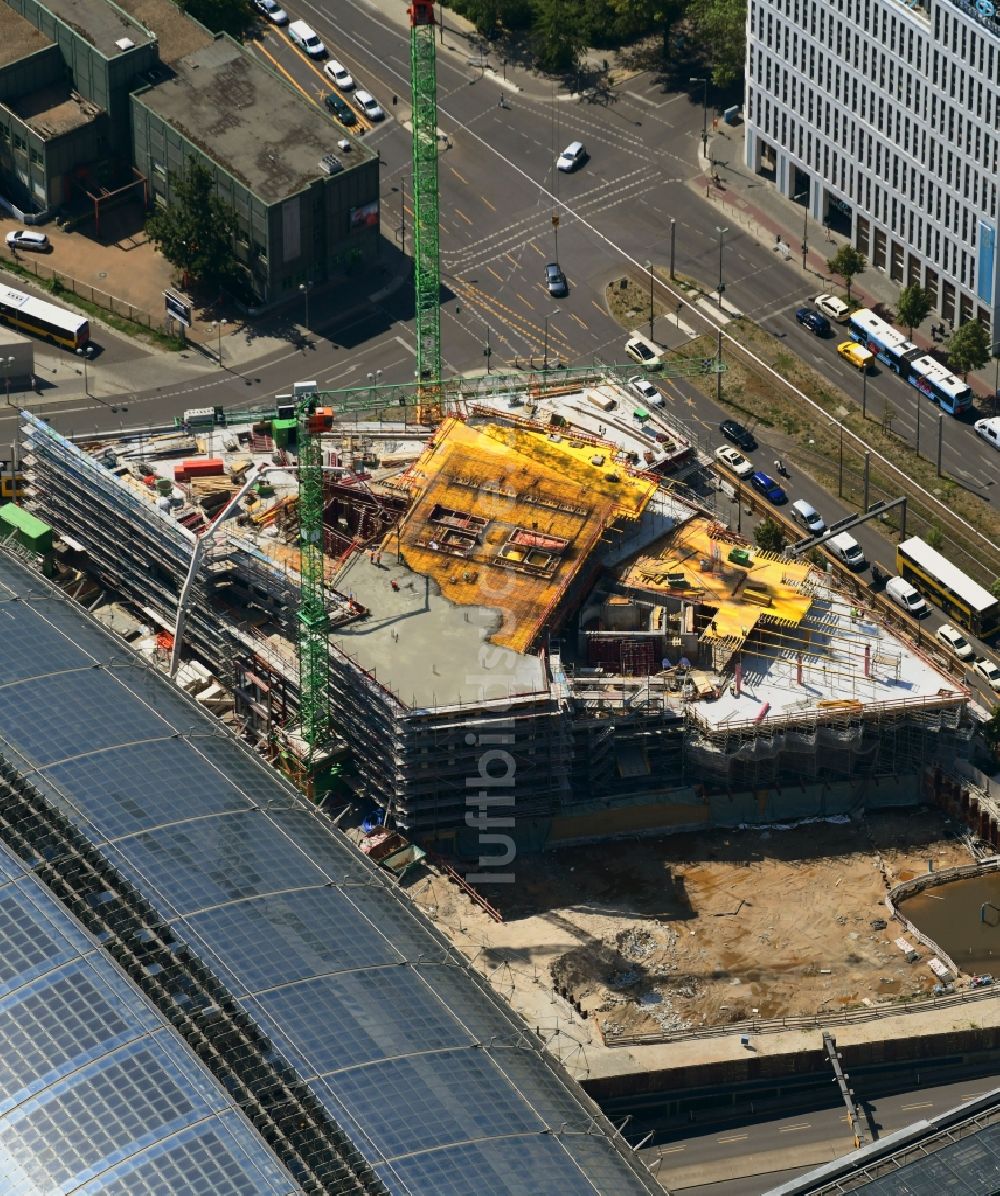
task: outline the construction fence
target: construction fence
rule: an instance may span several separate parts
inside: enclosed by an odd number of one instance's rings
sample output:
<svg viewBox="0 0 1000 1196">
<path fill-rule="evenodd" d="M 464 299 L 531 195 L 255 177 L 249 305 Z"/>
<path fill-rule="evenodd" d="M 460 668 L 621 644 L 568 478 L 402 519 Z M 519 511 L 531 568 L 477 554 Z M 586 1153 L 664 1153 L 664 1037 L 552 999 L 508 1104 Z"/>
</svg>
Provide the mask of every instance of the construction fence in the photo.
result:
<svg viewBox="0 0 1000 1196">
<path fill-rule="evenodd" d="M 38 258 L 24 254 L 13 254 L 4 244 L 0 250 L 0 259 L 6 265 L 13 265 L 16 272 L 29 273 L 41 280 L 55 284 L 52 295 L 57 301 L 60 291 L 69 292 L 114 315 L 144 327 L 158 331 L 162 331 L 163 321 L 162 315 L 155 317 L 147 311 L 91 285 L 74 278 L 62 271 L 54 270 Z"/>
</svg>

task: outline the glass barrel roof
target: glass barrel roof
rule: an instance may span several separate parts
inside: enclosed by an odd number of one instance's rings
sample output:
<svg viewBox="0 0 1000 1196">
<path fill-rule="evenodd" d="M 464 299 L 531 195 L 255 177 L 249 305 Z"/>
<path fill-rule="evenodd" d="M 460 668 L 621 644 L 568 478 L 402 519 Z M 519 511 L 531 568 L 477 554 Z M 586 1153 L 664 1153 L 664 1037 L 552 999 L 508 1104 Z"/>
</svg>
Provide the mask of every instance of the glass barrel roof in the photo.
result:
<svg viewBox="0 0 1000 1196">
<path fill-rule="evenodd" d="M 593 1193 L 653 1193 L 661 1190 L 592 1104 L 436 929 L 350 843 L 263 762 L 42 578 L 0 551 L 0 754 L 85 837 L 148 904 L 178 946 L 189 948 L 265 1036 L 275 1059 L 292 1068 L 310 1094 L 388 1191 L 410 1194 Z M 225 1187 L 229 1159 L 237 1156 L 233 1124 L 196 1084 L 184 1088 L 199 1117 L 214 1115 L 213 1139 L 184 1137 L 195 1113 L 180 1110 L 175 1092 L 182 1043 L 152 1053 L 148 1041 L 123 1043 L 116 1071 L 95 1073 L 88 1106 L 128 1088 L 138 1066 L 154 1075 L 166 1094 L 153 1111 L 100 1120 L 91 1130 L 113 1154 L 113 1137 L 141 1135 L 144 1119 L 175 1127 L 167 1166 L 188 1167 L 198 1158 L 219 1185 L 161 1188 L 173 1192 L 286 1191 L 279 1187 Z M 12 1135 L 22 1158 L 59 1153 L 58 1166 L 86 1168 L 69 1150 L 44 1147 L 51 1130 L 38 1101 L 58 1099 L 45 1090 L 9 1115 L 38 1119 Z M 122 1180 L 88 1178 L 86 1192 L 140 1193 L 157 1190 L 157 1130 Z M 22 985 L 63 960 L 33 963 L 30 933 L 25 936 Z M 60 1059 L 59 1046 L 41 1037 L 36 1053 Z M 0 953 L 0 1000 L 7 959 Z M 149 1032 L 169 1042 L 170 1030 Z"/>
<path fill-rule="evenodd" d="M 0 844 L 0 1193 L 22 1196 L 50 1196 L 54 1193 L 197 1193 L 239 1196 L 292 1193 L 300 1190 L 208 1072 L 49 891 Z"/>
</svg>

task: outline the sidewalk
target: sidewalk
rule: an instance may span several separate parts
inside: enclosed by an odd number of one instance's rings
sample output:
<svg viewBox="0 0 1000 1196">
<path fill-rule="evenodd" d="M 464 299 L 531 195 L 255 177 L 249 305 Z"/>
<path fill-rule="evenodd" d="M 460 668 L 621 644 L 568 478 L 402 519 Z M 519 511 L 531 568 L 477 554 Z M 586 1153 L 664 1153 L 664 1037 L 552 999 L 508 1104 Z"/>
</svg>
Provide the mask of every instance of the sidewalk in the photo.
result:
<svg viewBox="0 0 1000 1196">
<path fill-rule="evenodd" d="M 744 125 L 725 129 L 721 126 L 709 139 L 707 159 L 699 154 L 700 174 L 690 181 L 690 185 L 719 209 L 730 224 L 739 227 L 772 251 L 777 252 L 776 239 L 778 235 L 790 251 L 786 259 L 817 292 L 845 293 L 842 280 L 829 274 L 825 265 L 847 239 L 809 218 L 806 231 L 808 247 L 805 271 L 802 267 L 801 250 L 805 209 L 782 196 L 770 181 L 750 174 L 744 162 Z M 886 271 L 869 266 L 852 284 L 852 299 L 865 307 L 881 303 L 894 310 L 902 287 L 890 279 Z M 968 383 L 979 397 L 984 414 L 991 414 L 996 372 L 993 363 L 968 375 Z M 931 328 L 941 319 L 935 314 L 913 329 L 912 341 L 931 352 L 942 347 L 932 339 Z M 719 185 L 712 181 L 713 172 L 719 176 Z"/>
</svg>

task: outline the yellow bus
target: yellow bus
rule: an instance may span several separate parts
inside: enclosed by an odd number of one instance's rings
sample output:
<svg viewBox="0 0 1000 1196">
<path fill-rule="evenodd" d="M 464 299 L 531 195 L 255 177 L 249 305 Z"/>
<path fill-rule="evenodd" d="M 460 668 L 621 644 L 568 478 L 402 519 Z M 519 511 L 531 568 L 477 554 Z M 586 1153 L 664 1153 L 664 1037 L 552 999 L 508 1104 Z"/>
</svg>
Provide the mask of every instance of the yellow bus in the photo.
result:
<svg viewBox="0 0 1000 1196">
<path fill-rule="evenodd" d="M 1000 630 L 1000 599 L 994 598 L 987 590 L 965 574 L 938 552 L 918 537 L 911 537 L 897 545 L 897 573 L 922 591 L 923 595 L 973 634 L 983 639 L 988 639 Z"/>
<path fill-rule="evenodd" d="M 12 327 L 50 341 L 72 351 L 85 350 L 89 343 L 89 324 L 87 318 L 56 305 L 6 286 L 0 286 L 0 321 Z"/>
</svg>

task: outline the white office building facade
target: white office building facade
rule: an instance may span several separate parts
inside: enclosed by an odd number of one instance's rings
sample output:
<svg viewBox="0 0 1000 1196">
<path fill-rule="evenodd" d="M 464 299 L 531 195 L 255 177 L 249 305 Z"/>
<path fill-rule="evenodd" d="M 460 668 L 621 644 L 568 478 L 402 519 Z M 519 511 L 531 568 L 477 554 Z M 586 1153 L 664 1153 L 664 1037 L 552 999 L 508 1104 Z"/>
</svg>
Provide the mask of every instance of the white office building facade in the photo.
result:
<svg viewBox="0 0 1000 1196">
<path fill-rule="evenodd" d="M 785 196 L 808 204 L 809 241 L 820 242 L 819 223 L 849 236 L 854 245 L 901 287 L 915 281 L 929 290 L 937 313 L 953 326 L 977 318 L 999 339 L 997 246 L 998 154 L 1000 147 L 1000 15 L 990 0 L 925 0 L 926 7 L 880 0 L 749 0 L 745 160 L 750 169 L 773 182 Z"/>
</svg>

